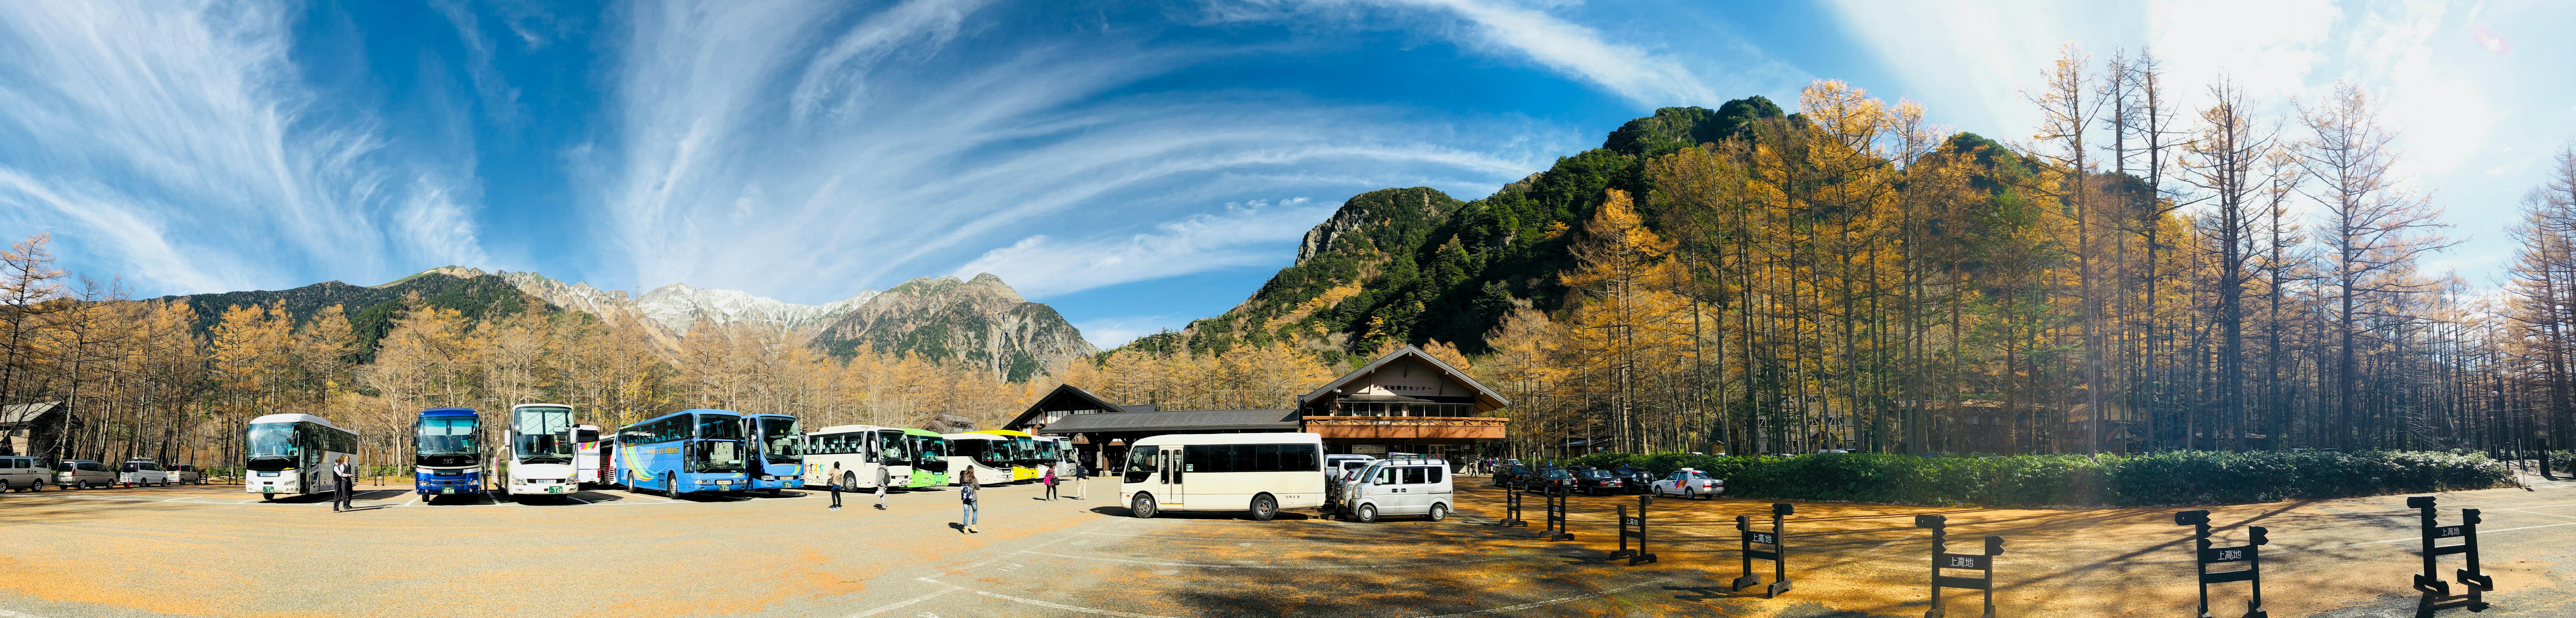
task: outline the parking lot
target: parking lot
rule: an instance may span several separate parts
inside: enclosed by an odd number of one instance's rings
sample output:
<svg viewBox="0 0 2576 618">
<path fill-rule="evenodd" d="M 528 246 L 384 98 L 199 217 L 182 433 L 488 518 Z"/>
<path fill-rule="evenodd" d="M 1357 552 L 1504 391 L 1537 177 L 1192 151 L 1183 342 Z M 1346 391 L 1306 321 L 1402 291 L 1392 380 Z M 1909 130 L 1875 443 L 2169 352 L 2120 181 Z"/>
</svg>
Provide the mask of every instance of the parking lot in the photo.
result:
<svg viewBox="0 0 2576 618">
<path fill-rule="evenodd" d="M 2188 528 L 2173 525 L 2171 509 L 2011 510 L 1800 503 L 1786 534 L 1793 590 L 1775 600 L 1724 588 L 1740 571 L 1734 515 L 1767 520 L 1767 500 L 1655 501 L 1648 521 L 1660 562 L 1632 567 L 1606 556 L 1616 547 L 1611 509 L 1636 497 L 1571 497 L 1572 541 L 1539 540 L 1540 500 L 1526 503 L 1529 528 L 1498 528 L 1501 492 L 1462 477 L 1459 515 L 1445 522 L 1392 520 L 1369 526 L 1289 513 L 1270 523 L 1216 515 L 1170 514 L 1147 521 L 1128 517 L 1109 481 L 1094 480 L 1090 500 L 1039 501 L 1035 485 L 988 489 L 978 535 L 959 531 L 953 491 L 895 494 L 887 511 L 872 510 L 873 496 L 845 495 L 846 509 L 827 512 L 823 492 L 789 492 L 783 497 L 669 499 L 649 492 L 585 491 L 555 505 L 456 500 L 420 506 L 399 486 L 364 495 L 365 512 L 334 514 L 320 496 L 263 502 L 231 485 L 0 494 L 0 568 L 23 576 L 0 578 L 0 616 L 273 615 L 1219 616 L 1224 615 L 1401 616 L 1529 615 L 1921 616 L 1925 606 L 1928 534 L 1910 527 L 1914 514 L 1947 515 L 1954 551 L 1971 551 L 1985 534 L 2009 539 L 1996 567 L 2001 615 L 2188 616 L 2196 599 Z M 2213 507 L 2220 545 L 2237 544 L 2247 524 L 2270 527 L 2263 590 L 2273 616 L 2412 616 L 2416 520 L 2401 496 Z M 2576 482 L 2441 495 L 2445 523 L 2462 507 L 2483 508 L 2483 565 L 2498 585 L 2488 616 L 2564 616 L 2576 599 L 2565 584 L 2576 573 Z M 2245 584 L 2214 587 L 2212 614 L 2242 615 Z M 1974 591 L 1950 591 L 1952 615 L 1976 615 Z"/>
</svg>

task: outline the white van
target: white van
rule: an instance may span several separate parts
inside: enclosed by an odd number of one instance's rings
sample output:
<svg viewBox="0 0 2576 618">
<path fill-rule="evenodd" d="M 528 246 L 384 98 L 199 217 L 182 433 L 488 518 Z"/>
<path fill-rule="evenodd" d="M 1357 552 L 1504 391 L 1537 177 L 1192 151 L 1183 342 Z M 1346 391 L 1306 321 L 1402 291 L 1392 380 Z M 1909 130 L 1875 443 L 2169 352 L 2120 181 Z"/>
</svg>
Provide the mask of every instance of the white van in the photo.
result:
<svg viewBox="0 0 2576 618">
<path fill-rule="evenodd" d="M 1432 459 L 1388 459 L 1371 465 L 1346 491 L 1352 493 L 1347 508 L 1351 518 L 1363 523 L 1374 523 L 1379 517 L 1421 515 L 1432 521 L 1443 521 L 1452 510 L 1453 489 L 1451 476 L 1445 462 Z"/>
<path fill-rule="evenodd" d="M 1146 437 L 1131 443 L 1122 471 L 1120 495 L 1137 518 L 1150 518 L 1161 511 L 1248 511 L 1256 521 L 1271 521 L 1281 509 L 1306 509 L 1322 507 L 1325 496 L 1322 439 L 1317 433 L 1238 433 L 1230 434 L 1177 434 Z"/>
<path fill-rule="evenodd" d="M 177 464 L 169 467 L 168 473 L 173 483 L 184 485 L 200 485 L 205 484 L 203 473 L 191 464 Z"/>
<path fill-rule="evenodd" d="M 125 461 L 121 465 L 117 482 L 129 486 L 169 485 L 171 479 L 167 471 L 159 464 L 149 459 L 136 458 Z"/>
<path fill-rule="evenodd" d="M 64 489 L 113 486 L 117 479 L 117 473 L 100 462 L 92 460 L 63 460 L 56 468 L 56 486 Z"/>
<path fill-rule="evenodd" d="M 35 457 L 0 457 L 0 491 L 24 490 L 29 491 L 41 491 L 41 486 L 52 481 L 53 469 L 43 464 L 43 460 Z"/>
<path fill-rule="evenodd" d="M 1335 454 L 1326 456 L 1326 465 L 1327 509 L 1340 509 L 1342 504 L 1342 494 L 1349 478 L 1358 471 L 1379 460 L 1376 456 L 1355 454 Z"/>
</svg>

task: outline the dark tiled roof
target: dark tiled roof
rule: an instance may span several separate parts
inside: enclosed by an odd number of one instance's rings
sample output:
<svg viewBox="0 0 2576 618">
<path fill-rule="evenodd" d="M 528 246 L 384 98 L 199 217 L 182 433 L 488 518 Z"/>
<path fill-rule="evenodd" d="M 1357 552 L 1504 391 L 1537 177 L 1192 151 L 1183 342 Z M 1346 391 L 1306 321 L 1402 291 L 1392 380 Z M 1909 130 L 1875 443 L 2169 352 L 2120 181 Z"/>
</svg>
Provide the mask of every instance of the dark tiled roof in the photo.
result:
<svg viewBox="0 0 2576 618">
<path fill-rule="evenodd" d="M 1300 428 L 1299 419 L 1294 409 L 1259 409 L 1250 410 L 1164 411 L 1081 414 L 1067 416 L 1033 433 L 1055 435 L 1078 433 L 1117 432 L 1260 430 L 1294 431 Z"/>
</svg>

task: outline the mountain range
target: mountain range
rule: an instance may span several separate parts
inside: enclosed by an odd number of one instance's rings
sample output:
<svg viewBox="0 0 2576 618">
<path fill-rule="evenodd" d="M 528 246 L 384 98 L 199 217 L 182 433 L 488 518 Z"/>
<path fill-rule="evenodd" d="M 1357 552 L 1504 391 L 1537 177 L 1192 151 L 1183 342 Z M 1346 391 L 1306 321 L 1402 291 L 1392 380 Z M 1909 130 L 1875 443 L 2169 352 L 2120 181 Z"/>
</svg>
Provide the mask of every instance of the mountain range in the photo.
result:
<svg viewBox="0 0 2576 618">
<path fill-rule="evenodd" d="M 208 332 L 232 306 L 276 306 L 303 320 L 332 305 L 340 305 L 360 337 L 362 359 L 367 358 L 412 297 L 427 306 L 455 309 L 472 320 L 529 311 L 577 311 L 611 324 L 637 324 L 667 356 L 675 357 L 685 334 L 700 323 L 718 325 L 747 324 L 776 327 L 807 338 L 815 348 L 846 357 L 864 345 L 877 352 L 916 354 L 931 361 L 971 363 L 1013 380 L 1024 380 L 1044 372 L 1046 365 L 1099 352 L 1050 306 L 1026 301 L 995 275 L 981 274 L 966 282 L 952 277 L 919 277 L 884 292 L 864 290 L 849 298 L 819 305 L 794 304 L 738 291 L 669 284 L 635 296 L 621 290 L 605 290 L 580 282 L 570 284 L 532 272 L 490 271 L 447 265 L 374 286 L 359 286 L 333 281 L 284 290 L 232 292 L 164 297 L 186 303 L 197 311 L 199 332 Z"/>
</svg>

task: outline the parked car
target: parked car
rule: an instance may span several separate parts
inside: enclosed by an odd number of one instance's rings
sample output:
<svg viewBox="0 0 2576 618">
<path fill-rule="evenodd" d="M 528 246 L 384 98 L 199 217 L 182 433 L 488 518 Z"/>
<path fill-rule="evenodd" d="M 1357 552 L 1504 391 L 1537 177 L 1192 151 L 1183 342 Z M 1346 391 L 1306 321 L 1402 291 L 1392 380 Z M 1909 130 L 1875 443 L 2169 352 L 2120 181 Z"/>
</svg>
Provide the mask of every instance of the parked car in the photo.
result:
<svg viewBox="0 0 2576 618">
<path fill-rule="evenodd" d="M 56 486 L 64 489 L 113 486 L 117 480 L 117 473 L 102 463 L 94 460 L 63 460 L 56 467 Z"/>
<path fill-rule="evenodd" d="M 1579 481 L 1570 471 L 1560 468 L 1547 468 L 1526 477 L 1522 484 L 1524 491 L 1546 491 L 1551 487 L 1558 487 L 1570 492 L 1579 487 Z"/>
<path fill-rule="evenodd" d="M 1344 487 L 1350 479 L 1354 478 L 1366 466 L 1379 460 L 1371 455 L 1326 455 L 1326 463 L 1324 470 L 1327 480 L 1325 486 L 1327 507 L 1331 508 L 1340 503 Z"/>
<path fill-rule="evenodd" d="M 161 485 L 165 486 L 170 484 L 170 477 L 164 467 L 149 459 L 136 458 L 127 460 L 121 464 L 117 482 L 129 487 L 138 486 Z"/>
<path fill-rule="evenodd" d="M 191 484 L 202 485 L 206 483 L 203 473 L 191 464 L 178 464 L 169 467 L 169 475 L 173 483 L 185 485 Z"/>
<path fill-rule="evenodd" d="M 1627 494 L 1646 494 L 1657 479 L 1646 469 L 1623 465 L 1614 470 L 1613 474 L 1621 477 L 1625 482 L 1624 487 Z"/>
<path fill-rule="evenodd" d="M 1402 516 L 1421 515 L 1432 521 L 1443 521 L 1452 510 L 1453 484 L 1446 462 L 1428 459 L 1389 459 L 1368 467 L 1349 489 L 1352 499 L 1348 512 L 1351 518 L 1362 523 L 1374 523 L 1382 516 Z"/>
<path fill-rule="evenodd" d="M 1492 473 L 1493 484 L 1498 487 L 1507 487 L 1521 484 L 1524 478 L 1531 472 L 1528 466 L 1518 463 L 1511 463 L 1501 466 Z"/>
<path fill-rule="evenodd" d="M 1660 497 L 1677 495 L 1685 498 L 1698 499 L 1704 497 L 1714 497 L 1724 492 L 1724 481 L 1710 477 L 1703 472 L 1690 468 L 1683 468 L 1672 473 L 1662 480 L 1656 482 L 1653 488 L 1653 493 Z"/>
<path fill-rule="evenodd" d="M 1625 479 L 1605 469 L 1590 467 L 1578 467 L 1574 473 L 1578 488 L 1588 495 L 1622 494 L 1626 492 Z"/>
<path fill-rule="evenodd" d="M 43 460 L 33 457 L 0 457 L 0 491 L 41 491 L 42 485 L 50 482 L 53 476 L 53 470 L 43 465 Z"/>
</svg>

